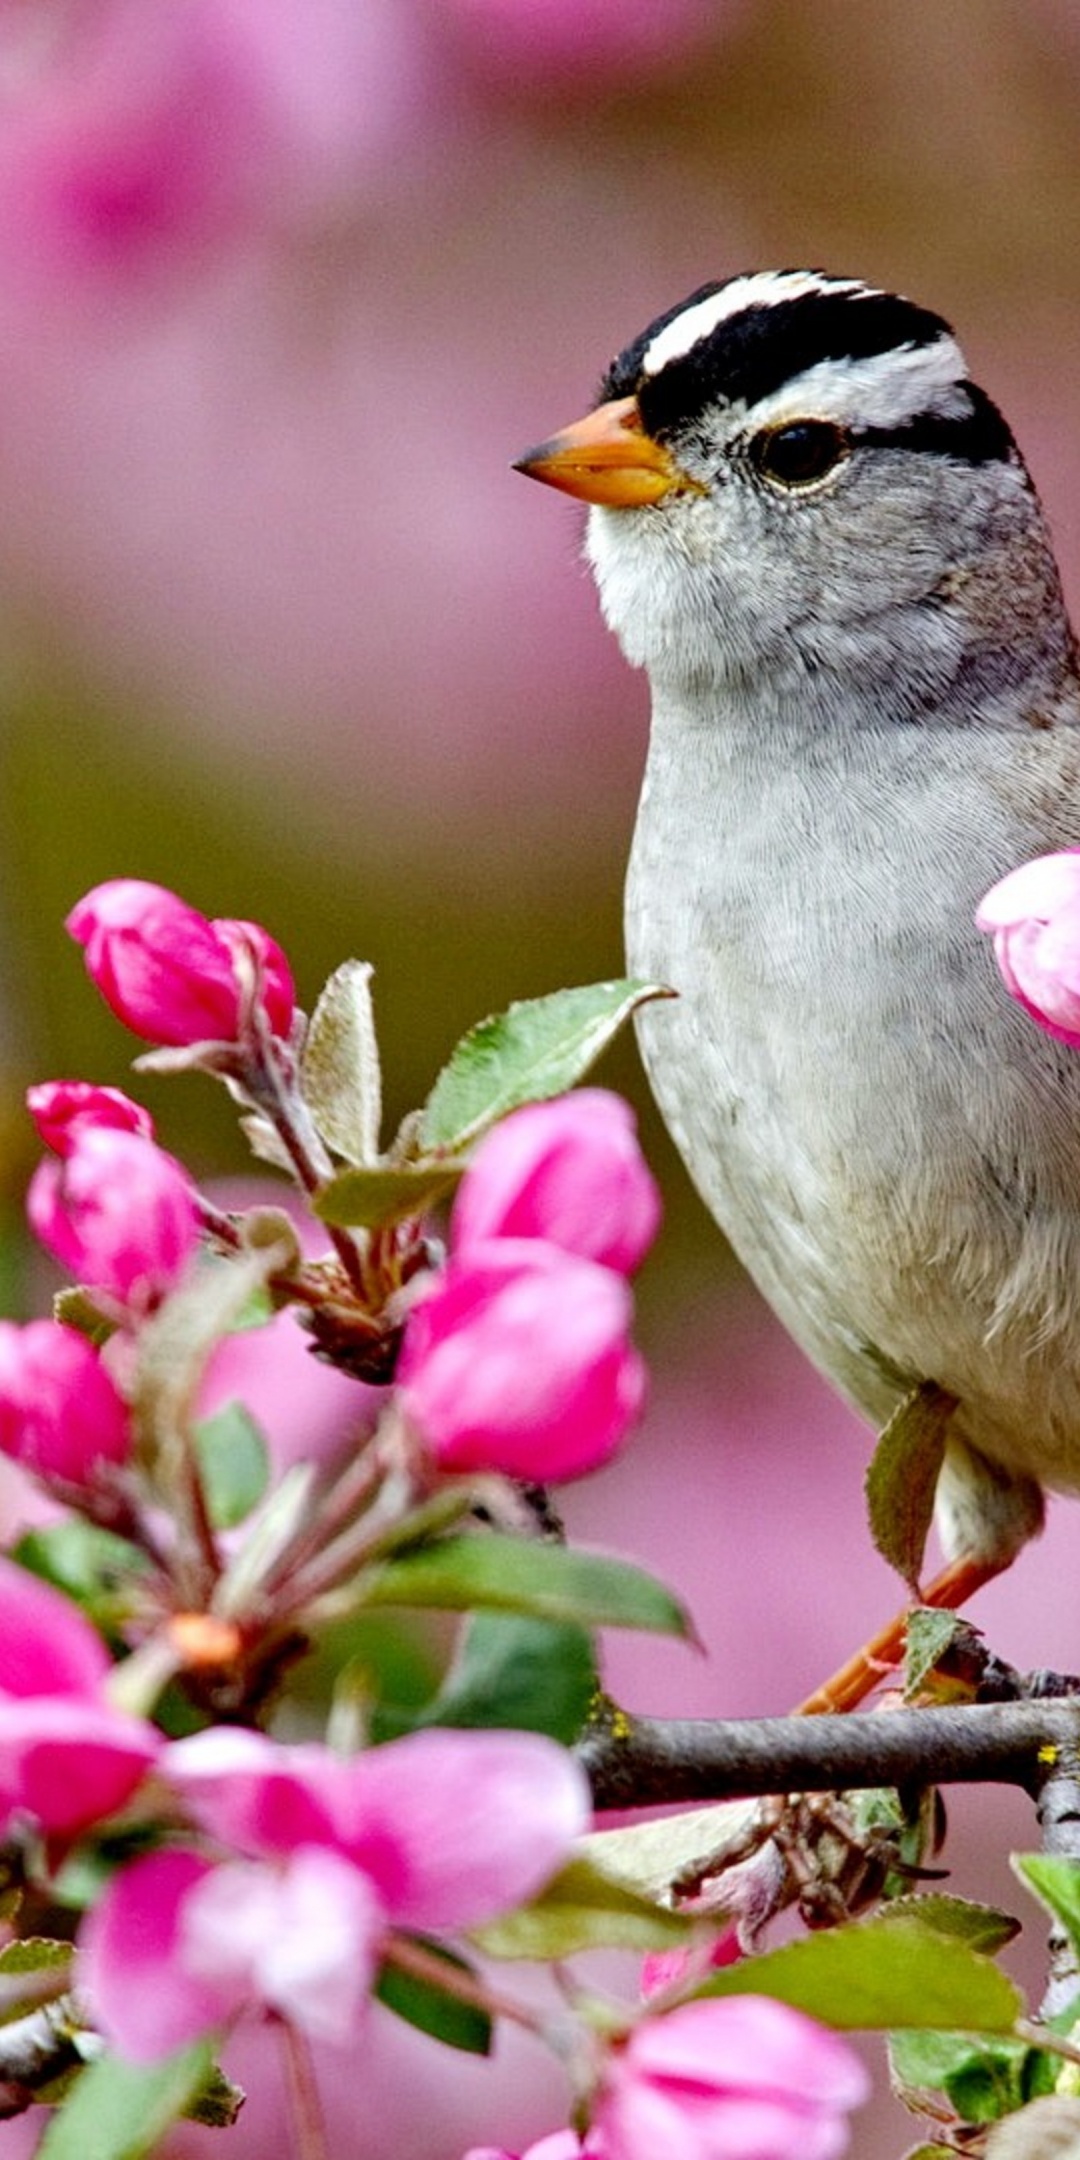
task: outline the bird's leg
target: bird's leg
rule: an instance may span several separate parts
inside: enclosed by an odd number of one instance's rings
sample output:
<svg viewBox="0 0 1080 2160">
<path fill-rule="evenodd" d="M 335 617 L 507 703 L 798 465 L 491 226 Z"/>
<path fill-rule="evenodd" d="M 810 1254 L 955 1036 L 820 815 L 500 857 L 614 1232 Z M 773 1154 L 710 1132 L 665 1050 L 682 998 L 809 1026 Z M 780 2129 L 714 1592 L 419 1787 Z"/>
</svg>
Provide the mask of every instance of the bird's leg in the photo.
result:
<svg viewBox="0 0 1080 2160">
<path fill-rule="evenodd" d="M 796 1707 L 795 1715 L 813 1715 L 844 1712 L 856 1708 L 888 1672 L 903 1662 L 910 1608 L 905 1608 L 897 1614 L 846 1662 Z M 920 1594 L 921 1605 L 954 1611 L 1007 1568 L 1011 1559 L 990 1559 L 961 1558 L 948 1563 Z"/>
</svg>

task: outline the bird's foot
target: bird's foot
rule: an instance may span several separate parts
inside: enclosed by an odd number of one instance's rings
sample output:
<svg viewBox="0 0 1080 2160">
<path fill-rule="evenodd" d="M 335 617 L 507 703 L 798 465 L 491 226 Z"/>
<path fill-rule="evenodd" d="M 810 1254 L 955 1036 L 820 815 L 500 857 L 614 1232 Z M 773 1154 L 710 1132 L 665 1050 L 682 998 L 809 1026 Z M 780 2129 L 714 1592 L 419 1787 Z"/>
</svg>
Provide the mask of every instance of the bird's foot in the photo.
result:
<svg viewBox="0 0 1080 2160">
<path fill-rule="evenodd" d="M 905 1608 L 894 1617 L 843 1665 L 796 1707 L 795 1715 L 814 1715 L 845 1712 L 858 1707 L 887 1674 L 903 1663 L 910 1608 Z M 950 1562 L 920 1593 L 921 1605 L 952 1611 L 960 1608 L 972 1595 L 1003 1572 L 1009 1561 L 962 1558 Z"/>
</svg>

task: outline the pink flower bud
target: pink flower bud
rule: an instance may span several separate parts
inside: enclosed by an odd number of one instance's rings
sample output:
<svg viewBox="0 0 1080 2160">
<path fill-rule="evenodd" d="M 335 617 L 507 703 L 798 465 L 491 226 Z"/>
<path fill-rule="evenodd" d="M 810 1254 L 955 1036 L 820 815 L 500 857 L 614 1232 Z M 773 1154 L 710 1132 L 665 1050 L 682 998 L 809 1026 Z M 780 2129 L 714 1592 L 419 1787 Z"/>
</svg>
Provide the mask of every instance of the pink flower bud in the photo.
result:
<svg viewBox="0 0 1080 2160">
<path fill-rule="evenodd" d="M 131 1448 L 129 1413 L 95 1350 L 80 1334 L 47 1318 L 22 1326 L 0 1321 L 0 1450 L 40 1478 L 77 1486 L 91 1482 L 99 1464 L 126 1462 Z"/>
<path fill-rule="evenodd" d="M 165 888 L 139 880 L 112 880 L 93 889 L 71 911 L 65 927 L 84 948 L 88 972 L 114 1013 L 135 1033 L 159 1044 L 176 1046 L 235 1041 L 243 1026 L 246 978 L 255 970 L 259 977 L 258 998 L 274 1034 L 284 1037 L 290 1032 L 294 1007 L 294 988 L 286 956 L 261 926 L 232 919 L 209 920 Z"/>
<path fill-rule="evenodd" d="M 448 1473 L 485 1469 L 520 1478 L 548 1481 L 582 1475 L 607 1459 L 619 1445 L 644 1400 L 644 1365 L 628 1339 L 633 1304 L 625 1282 L 610 1270 L 541 1242 L 506 1238 L 478 1244 L 452 1259 L 409 1315 L 398 1372 L 400 1407 L 440 1468 Z"/>
<path fill-rule="evenodd" d="M 27 1213 L 33 1231 L 76 1280 L 111 1297 L 131 1312 L 144 1312 L 172 1288 L 188 1262 L 199 1236 L 195 1199 L 188 1176 L 180 1164 L 139 1133 L 80 1124 L 71 1130 L 69 1151 L 63 1159 L 46 1158 L 35 1173 L 27 1195 Z"/>
<path fill-rule="evenodd" d="M 768 2160 L 834 2160 L 848 2148 L 846 2113 L 867 2099 L 869 2080 L 861 2063 L 845 2041 L 800 2013 L 763 1996 L 743 1995 L 694 2001 L 636 2026 L 625 2046 L 611 2055 L 595 2111 L 593 2131 L 606 2160 L 657 2160 L 657 2155 L 677 2154 L 680 2160 L 719 2160 L 719 2155 L 768 2155 Z"/>
<path fill-rule="evenodd" d="M 36 1084 L 27 1090 L 26 1101 L 29 1114 L 43 1143 L 60 1156 L 70 1153 L 72 1130 L 82 1124 L 132 1131 L 152 1140 L 154 1136 L 153 1122 L 148 1111 L 120 1090 L 83 1081 L 60 1081 Z"/>
<path fill-rule="evenodd" d="M 1048 1033 L 1073 1047 L 1080 1047 L 1080 850 L 1045 855 L 1012 871 L 991 888 L 975 913 L 978 927 L 992 936 L 999 967 L 1009 992 Z"/>
<path fill-rule="evenodd" d="M 505 1119 L 481 1143 L 462 1182 L 452 1214 L 452 1243 L 458 1252 L 491 1237 L 540 1238 L 628 1275 L 637 1267 L 654 1238 L 660 1217 L 660 1194 L 637 1144 L 634 1114 L 623 1098 L 604 1090 L 582 1088 L 556 1100 L 526 1106 Z"/>
<path fill-rule="evenodd" d="M 161 1737 L 149 1724 L 111 1708 L 102 1692 L 111 1662 L 101 1638 L 73 1602 L 10 1561 L 0 1558 L 0 1840 L 17 1817 L 31 1815 L 49 1837 L 68 1838 L 124 1807 L 160 1751 Z"/>
</svg>

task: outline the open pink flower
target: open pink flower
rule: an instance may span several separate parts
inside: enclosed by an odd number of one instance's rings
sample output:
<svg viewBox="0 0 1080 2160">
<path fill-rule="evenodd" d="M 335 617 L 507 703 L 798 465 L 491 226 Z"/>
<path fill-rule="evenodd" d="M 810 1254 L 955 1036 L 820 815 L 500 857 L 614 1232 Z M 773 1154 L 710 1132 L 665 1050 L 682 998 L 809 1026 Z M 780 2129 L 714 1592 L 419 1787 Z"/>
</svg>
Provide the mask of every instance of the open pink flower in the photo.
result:
<svg viewBox="0 0 1080 2160">
<path fill-rule="evenodd" d="M 1080 849 L 1041 856 L 1009 873 L 988 891 L 975 914 L 978 927 L 992 936 L 998 964 L 1009 992 L 1050 1034 L 1073 1047 L 1080 1047 Z"/>
<path fill-rule="evenodd" d="M 49 1838 L 68 1839 L 124 1807 L 158 1756 L 161 1738 L 150 1725 L 111 1708 L 102 1689 L 111 1662 L 99 1637 L 72 1602 L 13 1563 L 0 1558 L 0 1839 L 27 1817 Z"/>
<path fill-rule="evenodd" d="M 627 1284 L 611 1270 L 538 1240 L 492 1238 L 453 1256 L 409 1316 L 398 1371 L 400 1409 L 444 1472 L 489 1470 L 520 1478 L 548 1481 L 581 1475 L 607 1460 L 624 1438 L 644 1399 L 644 1365 L 628 1339 L 633 1306 Z"/>
<path fill-rule="evenodd" d="M 97 2021 L 129 2060 L 152 2061 L 226 2023 L 248 2005 L 261 2003 L 299 2024 L 313 2039 L 342 2044 L 355 2032 L 378 1962 L 386 1921 L 377 1896 L 366 1876 L 336 1852 L 306 1845 L 275 1866 L 241 1859 L 215 1865 L 190 1848 L 174 1848 L 143 1857 L 118 1873 L 80 1932 L 80 1977 Z"/>
<path fill-rule="evenodd" d="M 579 1089 L 552 1101 L 525 1106 L 501 1122 L 479 1145 L 460 1187 L 452 1214 L 451 1241 L 457 1253 L 491 1237 L 545 1239 L 566 1250 L 629 1275 L 638 1266 L 656 1234 L 661 1208 L 659 1191 L 637 1144 L 634 1114 L 622 1098 L 604 1089 Z"/>
<path fill-rule="evenodd" d="M 70 1153 L 74 1135 L 81 1126 L 90 1125 L 134 1132 L 149 1140 L 154 1138 L 154 1126 L 149 1112 L 119 1089 L 83 1081 L 59 1081 L 34 1084 L 27 1090 L 26 1101 L 29 1114 L 43 1143 L 59 1156 Z"/>
<path fill-rule="evenodd" d="M 763 1996 L 740 1995 L 694 2001 L 640 2024 L 608 2061 L 594 2115 L 593 2132 L 605 2160 L 750 2160 L 835 2160 L 849 2144 L 845 2116 L 868 2097 L 868 2074 L 846 2042 L 802 2014 Z"/>
<path fill-rule="evenodd" d="M 64 1157 L 44 1159 L 33 1176 L 27 1195 L 27 1215 L 35 1234 L 77 1281 L 103 1293 L 134 1313 L 147 1310 L 176 1284 L 194 1251 L 200 1235 L 195 1198 L 188 1174 L 178 1162 L 138 1132 L 78 1122 L 71 1127 Z"/>
<path fill-rule="evenodd" d="M 176 1046 L 235 1041 L 243 1025 L 245 976 L 258 970 L 260 1002 L 272 1031 L 284 1038 L 291 1030 L 295 991 L 285 954 L 259 925 L 231 919 L 210 920 L 165 888 L 140 880 L 112 880 L 93 889 L 71 910 L 65 927 L 84 948 L 88 973 L 114 1012 L 135 1033 L 157 1044 Z"/>
<path fill-rule="evenodd" d="M 71 1486 L 91 1482 L 99 1465 L 127 1461 L 131 1446 L 130 1414 L 92 1344 L 70 1328 L 45 1318 L 22 1326 L 0 1321 L 0 1451 L 45 1480 L 54 1479 Z"/>
<path fill-rule="evenodd" d="M 164 1776 L 193 1823 L 230 1856 L 216 1863 L 193 1848 L 148 1856 L 119 1872 L 80 1934 L 85 1983 L 96 2015 L 116 2048 L 135 2059 L 153 2059 L 219 2024 L 247 2004 L 266 2003 L 318 2038 L 348 2039 L 392 1927 L 450 1929 L 479 1924 L 539 1890 L 590 1820 L 584 1775 L 566 1752 L 539 1736 L 519 1733 L 431 1731 L 344 1759 L 318 1744 L 285 1749 L 259 1733 L 217 1727 L 173 1745 L 163 1759 Z"/>
</svg>

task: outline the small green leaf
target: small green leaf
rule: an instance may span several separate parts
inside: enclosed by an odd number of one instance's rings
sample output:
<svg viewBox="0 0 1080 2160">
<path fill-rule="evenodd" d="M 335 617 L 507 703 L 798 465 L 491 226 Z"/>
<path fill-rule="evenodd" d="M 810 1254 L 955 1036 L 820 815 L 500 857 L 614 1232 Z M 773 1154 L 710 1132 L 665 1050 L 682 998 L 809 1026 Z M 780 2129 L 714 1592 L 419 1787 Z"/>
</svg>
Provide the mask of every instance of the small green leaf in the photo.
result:
<svg viewBox="0 0 1080 2160">
<path fill-rule="evenodd" d="M 230 1400 L 210 1417 L 199 1422 L 193 1430 L 209 1517 L 216 1529 L 231 1529 L 246 1520 L 264 1494 L 269 1480 L 269 1456 L 265 1438 L 249 1412 L 239 1400 Z"/>
<path fill-rule="evenodd" d="M 940 1933 L 956 1937 L 984 1955 L 992 1956 L 1020 1933 L 1020 1922 L 1001 1909 L 938 1892 L 895 1897 L 881 1911 L 877 1917 L 888 1922 L 913 1920 Z"/>
<path fill-rule="evenodd" d="M 578 1844 L 578 1852 L 598 1865 L 604 1873 L 651 1901 L 666 1900 L 674 1883 L 719 1872 L 726 1860 L 743 1855 L 748 1834 L 762 1805 L 756 1800 L 716 1803 L 620 1828 L 593 1832 Z"/>
<path fill-rule="evenodd" d="M 686 1636 L 692 1631 L 685 1610 L 666 1588 L 640 1569 L 609 1556 L 492 1533 L 445 1539 L 368 1569 L 357 1584 L 357 1601 L 369 1605 L 411 1605 L 461 1611 L 481 1607 L 592 1626 L 612 1625 Z"/>
<path fill-rule="evenodd" d="M 434 1981 L 402 1968 L 390 1959 L 383 1964 L 374 1991 L 381 2002 L 420 2031 L 462 2051 L 484 2056 L 491 2052 L 492 2019 L 477 2006 L 436 1985 Z M 451 1955 L 442 1944 L 416 1937 L 429 1956 L 445 1963 L 449 1972 L 472 1974 L 472 1968 L 463 1960 Z"/>
<path fill-rule="evenodd" d="M 571 989 L 511 1005 L 506 1012 L 481 1021 L 461 1039 L 435 1083 L 421 1116 L 420 1146 L 460 1151 L 515 1107 L 556 1096 L 578 1084 L 639 1005 L 674 993 L 659 986 L 626 979 Z"/>
<path fill-rule="evenodd" d="M 25 1937 L 8 1943 L 0 1951 L 0 1975 L 5 1978 L 55 1970 L 69 1964 L 74 1953 L 71 1942 L 45 1937 Z"/>
<path fill-rule="evenodd" d="M 927 1678 L 959 1635 L 969 1631 L 969 1623 L 953 1612 L 932 1607 L 917 1606 L 908 1614 L 904 1665 L 905 1681 L 905 1697 L 910 1700 L 918 1694 Z"/>
<path fill-rule="evenodd" d="M 454 1192 L 466 1165 L 426 1161 L 416 1163 L 347 1169 L 323 1185 L 311 1203 L 313 1212 L 326 1223 L 350 1227 L 381 1228 L 409 1218 L 420 1216 Z"/>
<path fill-rule="evenodd" d="M 470 1932 L 486 1953 L 505 1959 L 553 1960 L 595 1947 L 614 1947 L 638 1950 L 667 1949 L 692 1939 L 695 1923 L 645 1898 L 592 1861 L 578 1857 L 566 1865 L 533 1902 Z"/>
<path fill-rule="evenodd" d="M 596 1662 L 589 1632 L 575 1625 L 503 1613 L 474 1612 L 464 1627 L 456 1655 L 439 1692 L 425 1708 L 420 1722 L 426 1725 L 528 1730 L 540 1732 L 569 1746 L 580 1734 L 598 1683 Z"/>
<path fill-rule="evenodd" d="M 173 2123 L 187 2112 L 211 2079 L 214 2063 L 209 2043 L 201 2042 L 153 2065 L 136 2065 L 105 2054 L 82 2071 L 68 2099 L 50 2121 L 38 2149 L 38 2160 L 143 2160 Z"/>
<path fill-rule="evenodd" d="M 936 1486 L 944 1452 L 947 1427 L 956 1406 L 955 1399 L 934 1383 L 924 1382 L 900 1403 L 881 1433 L 865 1480 L 871 1535 L 879 1551 L 912 1590 L 917 1585 L 933 1511 Z"/>
<path fill-rule="evenodd" d="M 889 2048 L 892 2073 L 901 2086 L 919 2091 L 941 2090 L 964 2122 L 977 2123 L 996 2121 L 1026 2104 L 1037 2092 L 1053 2090 L 1055 2068 L 1049 2055 L 1007 2035 L 977 2041 L 965 2033 L 908 2032 L 892 2034 Z"/>
<path fill-rule="evenodd" d="M 1010 1855 L 1010 1864 L 1017 1875 L 1067 1932 L 1074 1950 L 1080 1953 L 1080 1864 L 1064 1858 L 1042 1854 Z"/>
<path fill-rule="evenodd" d="M 719 1972 L 697 1992 L 707 1996 L 754 1992 L 768 1995 L 840 2029 L 954 2029 L 1008 2033 L 1024 2006 L 1018 1990 L 997 1966 L 964 1943 L 911 1920 L 890 1921 L 878 1918 L 824 1931 Z"/>
<path fill-rule="evenodd" d="M 100 1628 L 108 1632 L 128 1611 L 134 1586 L 148 1566 L 145 1556 L 127 1540 L 74 1516 L 24 1533 L 13 1549 L 12 1557 L 34 1575 L 60 1589 L 80 1605 Z"/>
<path fill-rule="evenodd" d="M 303 1094 L 320 1133 L 331 1149 L 350 1163 L 373 1163 L 378 1155 L 381 1114 L 381 1078 L 370 988 L 373 970 L 370 964 L 351 960 L 339 967 L 323 987 L 310 1021 L 300 1065 Z"/>
</svg>

